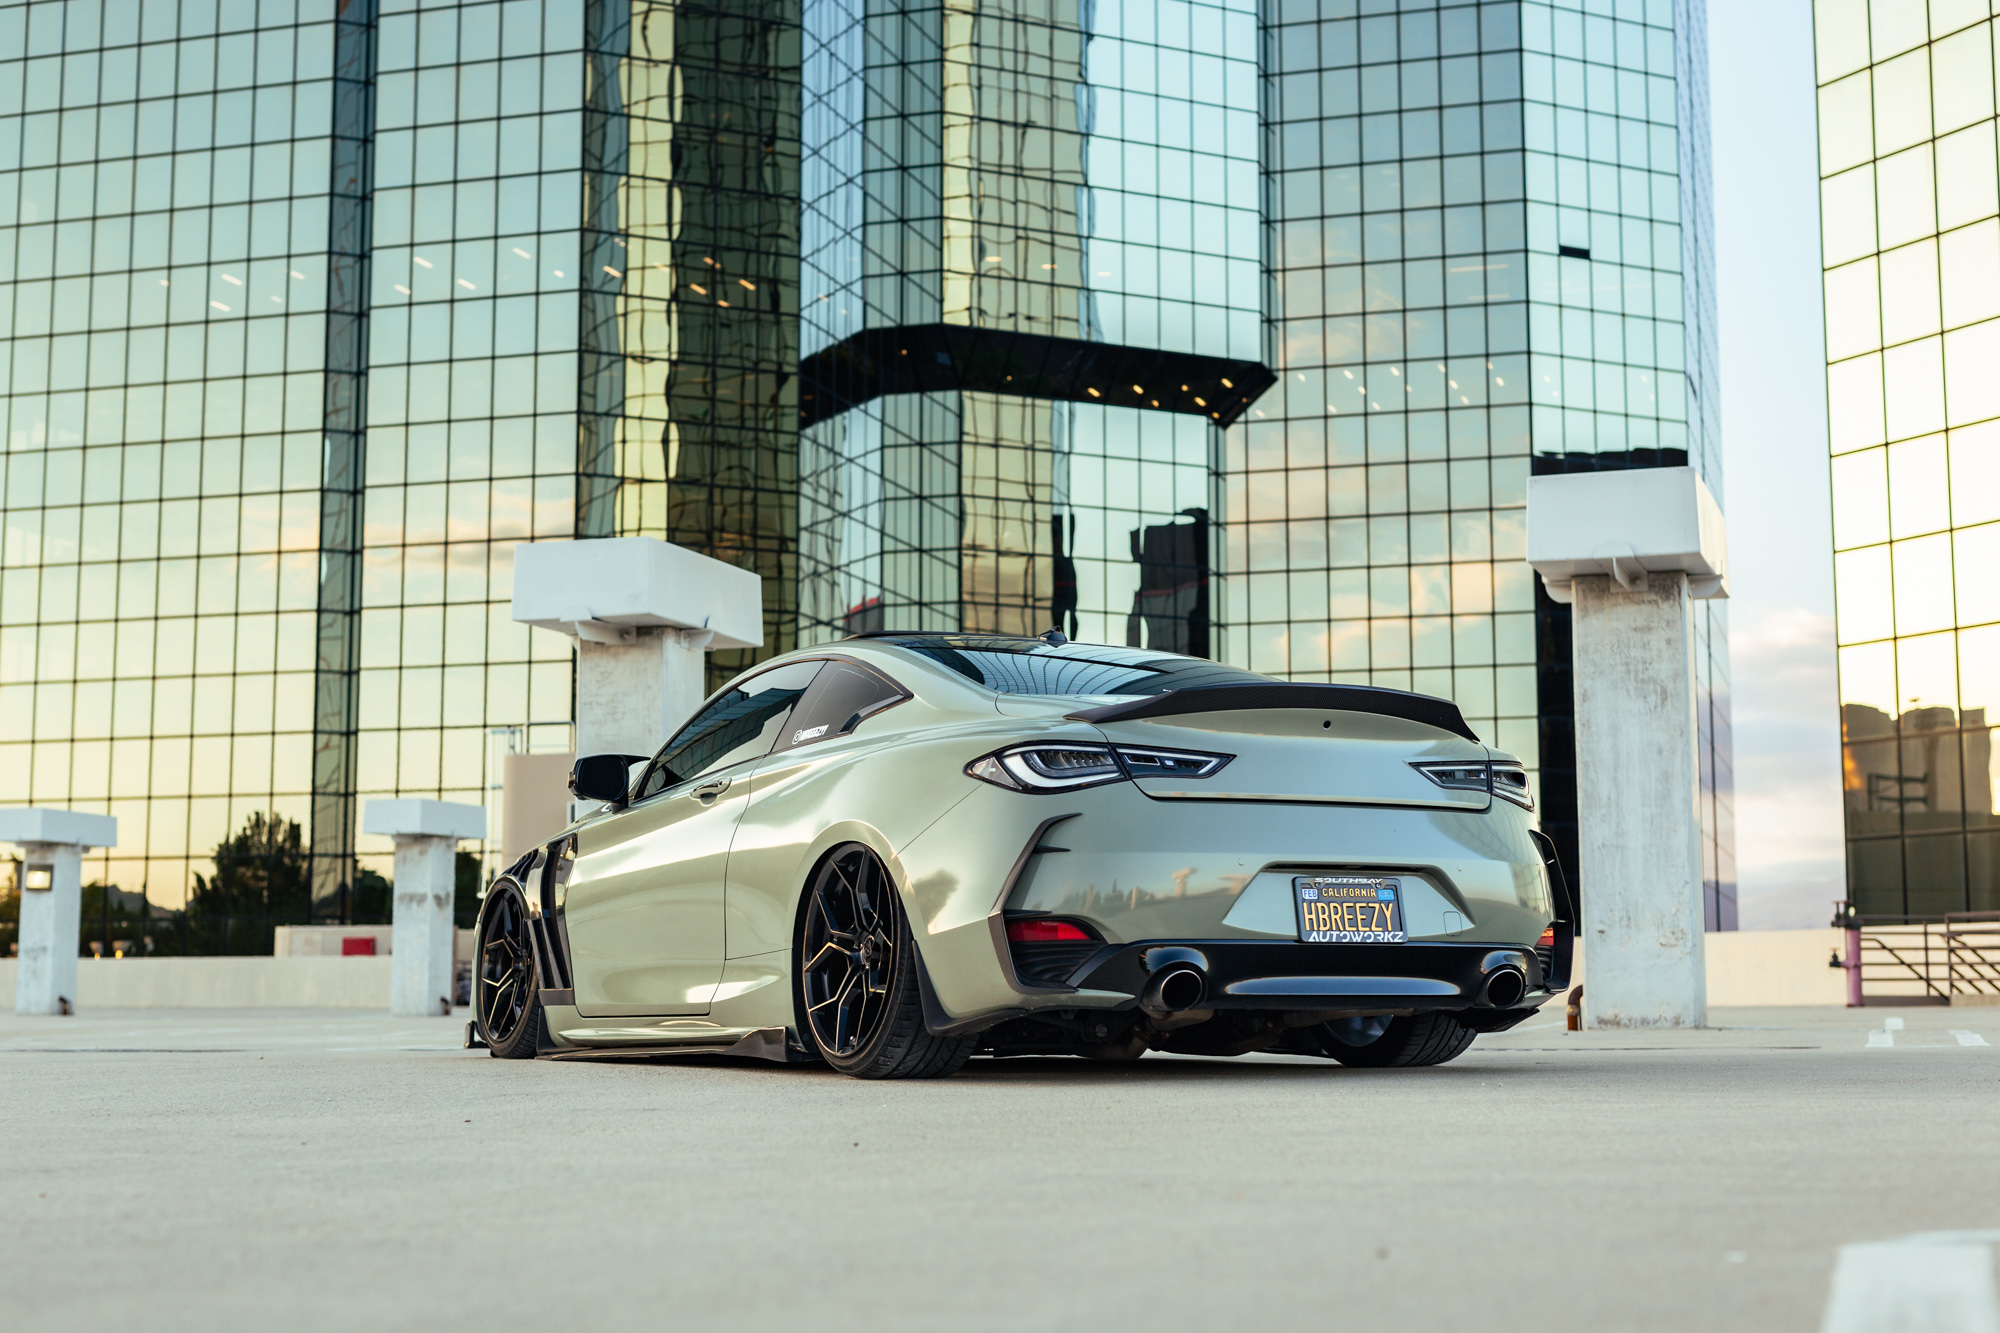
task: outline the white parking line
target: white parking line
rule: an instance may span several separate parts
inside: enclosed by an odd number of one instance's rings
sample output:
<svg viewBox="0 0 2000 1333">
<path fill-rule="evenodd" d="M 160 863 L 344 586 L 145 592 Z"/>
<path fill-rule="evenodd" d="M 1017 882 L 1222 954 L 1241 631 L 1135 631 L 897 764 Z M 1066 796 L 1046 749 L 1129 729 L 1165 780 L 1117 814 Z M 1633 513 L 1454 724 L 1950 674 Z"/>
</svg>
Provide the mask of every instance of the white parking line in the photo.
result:
<svg viewBox="0 0 2000 1333">
<path fill-rule="evenodd" d="M 1979 1034 L 1964 1030 L 1948 1030 L 1950 1034 L 1955 1037 L 1961 1046 L 1984 1046 L 1988 1045 L 1987 1041 Z"/>
<path fill-rule="evenodd" d="M 1819 1333 L 2000 1333 L 2000 1297 L 1996 1297 L 1991 1246 L 1997 1233 L 1925 1233 L 1892 1241 L 1849 1244 L 1840 1249 Z"/>
<path fill-rule="evenodd" d="M 1904 1030 L 1905 1022 L 1901 1017 L 1885 1017 L 1882 1028 L 1868 1033 L 1867 1046 L 1871 1048 L 1891 1048 L 1895 1046 L 1894 1033 Z"/>
</svg>

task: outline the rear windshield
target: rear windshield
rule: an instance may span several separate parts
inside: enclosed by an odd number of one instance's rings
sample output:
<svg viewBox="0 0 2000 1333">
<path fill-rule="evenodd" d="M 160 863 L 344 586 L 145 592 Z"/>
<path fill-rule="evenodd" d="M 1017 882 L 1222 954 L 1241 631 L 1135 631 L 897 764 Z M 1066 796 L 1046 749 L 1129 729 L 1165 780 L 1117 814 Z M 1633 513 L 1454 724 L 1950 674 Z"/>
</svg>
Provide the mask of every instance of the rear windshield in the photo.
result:
<svg viewBox="0 0 2000 1333">
<path fill-rule="evenodd" d="M 940 635 L 899 637 L 876 640 L 922 655 L 989 689 L 1005 694 L 1071 696 L 1144 696 L 1175 690 L 1220 685 L 1270 684 L 1271 678 L 1202 659 L 1132 648 L 1077 644 L 1054 645 L 1041 640 L 1024 638 Z"/>
</svg>

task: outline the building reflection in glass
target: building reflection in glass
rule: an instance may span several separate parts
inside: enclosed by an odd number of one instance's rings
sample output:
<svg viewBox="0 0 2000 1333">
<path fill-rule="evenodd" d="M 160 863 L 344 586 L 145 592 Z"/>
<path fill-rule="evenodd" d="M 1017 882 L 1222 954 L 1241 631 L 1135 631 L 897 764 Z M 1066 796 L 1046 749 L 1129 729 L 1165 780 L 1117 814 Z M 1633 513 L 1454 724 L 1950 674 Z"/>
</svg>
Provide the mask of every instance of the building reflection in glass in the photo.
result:
<svg viewBox="0 0 2000 1333">
<path fill-rule="evenodd" d="M 1087 640 L 1211 652 L 1211 587 L 1222 431 L 1272 379 L 1261 361 L 1256 18 L 1251 4 L 939 3 L 889 12 L 845 0 L 807 0 L 806 27 L 800 482 L 800 621 L 809 641 L 866 628 L 1065 632 Z"/>
</svg>

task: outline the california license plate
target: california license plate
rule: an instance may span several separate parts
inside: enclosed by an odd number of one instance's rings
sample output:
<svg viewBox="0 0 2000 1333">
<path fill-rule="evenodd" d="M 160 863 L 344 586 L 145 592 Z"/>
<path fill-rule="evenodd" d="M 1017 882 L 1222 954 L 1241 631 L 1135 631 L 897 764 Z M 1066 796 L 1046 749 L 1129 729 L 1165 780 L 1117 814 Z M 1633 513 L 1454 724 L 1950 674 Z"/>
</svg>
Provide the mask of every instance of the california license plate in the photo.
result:
<svg viewBox="0 0 2000 1333">
<path fill-rule="evenodd" d="M 1399 878 L 1337 877 L 1297 877 L 1293 882 L 1301 942 L 1311 943 L 1403 943 L 1406 939 L 1402 914 Z"/>
</svg>

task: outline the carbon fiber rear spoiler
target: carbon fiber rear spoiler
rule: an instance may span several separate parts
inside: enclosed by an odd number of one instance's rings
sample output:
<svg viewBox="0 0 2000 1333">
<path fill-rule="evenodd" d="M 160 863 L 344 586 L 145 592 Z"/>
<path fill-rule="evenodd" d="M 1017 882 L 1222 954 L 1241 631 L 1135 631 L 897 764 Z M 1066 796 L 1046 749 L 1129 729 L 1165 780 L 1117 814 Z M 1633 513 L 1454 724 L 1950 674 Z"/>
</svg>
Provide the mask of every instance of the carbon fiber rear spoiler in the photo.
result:
<svg viewBox="0 0 2000 1333">
<path fill-rule="evenodd" d="M 1275 709 L 1305 709 L 1359 712 L 1406 719 L 1447 731 L 1479 744 L 1481 740 L 1468 726 L 1456 704 L 1437 697 L 1372 686 L 1272 682 L 1267 685 L 1222 685 L 1176 690 L 1067 714 L 1068 719 L 1086 721 L 1132 720 L 1199 713 Z"/>
</svg>

